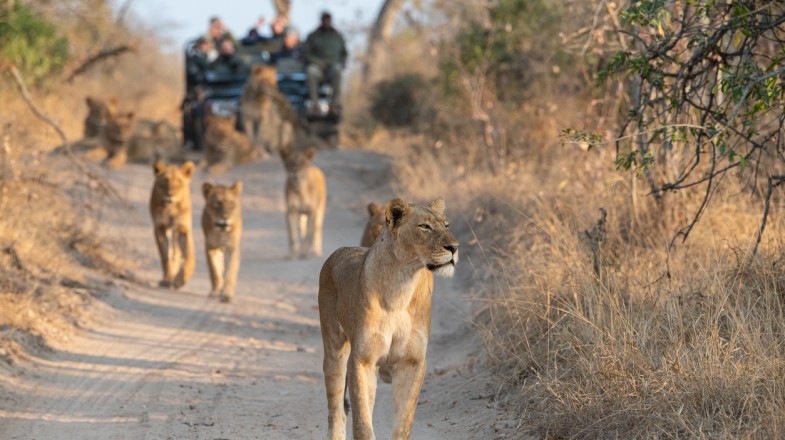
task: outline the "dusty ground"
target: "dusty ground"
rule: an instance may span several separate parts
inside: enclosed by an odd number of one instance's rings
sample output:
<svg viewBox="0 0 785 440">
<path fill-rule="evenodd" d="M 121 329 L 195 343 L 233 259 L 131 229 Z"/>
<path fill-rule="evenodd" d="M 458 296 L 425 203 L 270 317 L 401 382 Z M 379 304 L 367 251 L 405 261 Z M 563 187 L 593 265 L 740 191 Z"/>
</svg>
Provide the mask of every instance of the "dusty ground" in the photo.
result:
<svg viewBox="0 0 785 440">
<path fill-rule="evenodd" d="M 316 303 L 318 272 L 324 258 L 288 261 L 283 206 L 284 173 L 278 160 L 240 167 L 214 180 L 222 183 L 243 180 L 244 221 L 243 258 L 235 302 L 227 305 L 206 297 L 209 287 L 199 220 L 203 204 L 200 188 L 206 176 L 198 172 L 192 184 L 197 261 L 196 275 L 181 292 L 154 288 L 161 275 L 146 207 L 153 176 L 149 166 L 132 165 L 108 175 L 132 206 L 131 212 L 117 209 L 98 233 L 123 237 L 133 258 L 140 260 L 135 274 L 141 282 L 102 280 L 109 287 L 93 301 L 93 320 L 67 342 L 0 372 L 5 392 L 0 399 L 0 438 L 9 439 L 326 439 L 326 408 L 321 369 L 322 350 Z M 468 324 L 470 304 L 457 279 L 437 281 L 428 369 L 415 420 L 413 439 L 499 439 L 504 426 L 492 402 L 488 376 L 476 365 L 478 344 Z M 339 246 L 358 244 L 366 217 L 365 206 L 369 201 L 390 199 L 385 162 L 369 152 L 343 151 L 319 153 L 316 160 L 327 176 L 329 194 L 325 228 L 325 257 Z M 379 439 L 389 438 L 392 425 L 391 386 L 380 383 L 374 421 Z M 470 271 L 465 262 L 457 271 Z"/>
</svg>

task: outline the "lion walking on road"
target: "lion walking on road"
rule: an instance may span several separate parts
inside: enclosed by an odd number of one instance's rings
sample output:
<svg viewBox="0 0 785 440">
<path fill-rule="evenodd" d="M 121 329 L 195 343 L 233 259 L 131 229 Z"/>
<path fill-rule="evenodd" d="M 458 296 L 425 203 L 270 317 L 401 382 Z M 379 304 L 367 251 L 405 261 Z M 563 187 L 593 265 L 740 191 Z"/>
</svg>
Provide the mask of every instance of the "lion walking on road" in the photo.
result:
<svg viewBox="0 0 785 440">
<path fill-rule="evenodd" d="M 328 405 L 328 439 L 346 439 L 346 414 L 344 410 L 345 387 L 348 382 L 352 411 L 353 439 L 374 439 L 372 419 L 378 373 L 383 380 L 392 382 L 395 417 L 393 439 L 409 439 L 418 398 L 425 375 L 426 353 L 430 330 L 433 283 L 433 273 L 451 276 L 458 259 L 458 242 L 449 230 L 444 214 L 445 204 L 440 197 L 427 206 L 412 205 L 397 198 L 388 202 L 385 212 L 386 225 L 371 248 L 346 247 L 336 250 L 325 262 L 320 273 L 318 299 L 321 329 L 324 347 L 323 367 Z"/>
<path fill-rule="evenodd" d="M 191 278 L 195 268 L 194 238 L 192 228 L 192 209 L 190 193 L 190 185 L 194 164 L 189 161 L 181 167 L 174 165 L 166 165 L 162 161 L 158 161 L 153 165 L 155 180 L 150 200 L 150 210 L 153 222 L 154 233 L 161 260 L 163 272 L 163 277 L 159 284 L 163 287 L 180 288 Z"/>
</svg>

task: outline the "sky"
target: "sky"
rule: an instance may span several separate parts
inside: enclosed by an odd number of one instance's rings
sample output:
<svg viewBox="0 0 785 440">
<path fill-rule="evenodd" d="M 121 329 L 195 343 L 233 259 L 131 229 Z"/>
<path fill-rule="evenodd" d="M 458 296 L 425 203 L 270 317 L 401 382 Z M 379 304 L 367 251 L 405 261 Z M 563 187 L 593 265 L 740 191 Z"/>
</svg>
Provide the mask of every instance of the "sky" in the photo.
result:
<svg viewBox="0 0 785 440">
<path fill-rule="evenodd" d="M 164 36 L 172 40 L 174 50 L 184 47 L 185 42 L 207 32 L 209 17 L 216 15 L 220 17 L 236 37 L 243 37 L 255 23 L 259 16 L 265 17 L 266 22 L 262 29 L 265 33 L 269 33 L 269 24 L 275 16 L 275 12 L 272 0 L 133 0 L 130 7 L 143 22 L 156 28 Z M 383 0 L 292 0 L 291 21 L 303 37 L 318 26 L 320 13 L 325 9 L 332 13 L 334 26 L 347 38 L 350 50 L 363 45 L 367 36 L 359 34 L 358 29 L 370 25 L 375 19 Z"/>
</svg>

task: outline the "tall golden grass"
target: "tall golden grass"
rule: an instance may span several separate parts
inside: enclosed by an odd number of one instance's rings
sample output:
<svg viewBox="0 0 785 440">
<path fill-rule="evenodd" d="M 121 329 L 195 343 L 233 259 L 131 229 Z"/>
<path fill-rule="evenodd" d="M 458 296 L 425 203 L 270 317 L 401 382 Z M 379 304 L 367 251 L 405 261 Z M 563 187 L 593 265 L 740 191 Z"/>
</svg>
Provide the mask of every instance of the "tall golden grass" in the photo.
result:
<svg viewBox="0 0 785 440">
<path fill-rule="evenodd" d="M 486 152 L 481 136 L 452 137 L 376 129 L 366 140 L 368 146 L 397 156 L 398 191 L 415 200 L 444 195 L 452 227 L 460 236 L 464 256 L 458 272 L 469 272 L 478 312 L 474 324 L 484 340 L 488 364 L 500 382 L 500 400 L 510 402 L 510 409 L 519 420 L 516 436 L 532 435 L 538 438 L 624 439 L 639 438 L 785 438 L 785 275 L 781 197 L 775 197 L 758 255 L 750 257 L 763 212 L 763 198 L 752 194 L 739 174 L 729 174 L 685 243 L 673 237 L 692 220 L 703 198 L 702 190 L 666 194 L 662 204 L 655 202 L 641 176 L 614 169 L 612 146 L 587 150 L 558 143 L 559 129 L 579 126 L 584 115 L 563 103 L 579 103 L 580 99 L 540 97 L 544 110 L 549 102 L 561 102 L 560 110 L 506 116 L 519 122 L 522 152 L 492 173 L 483 165 Z M 594 240 L 601 207 L 607 211 L 604 240 Z"/>
</svg>

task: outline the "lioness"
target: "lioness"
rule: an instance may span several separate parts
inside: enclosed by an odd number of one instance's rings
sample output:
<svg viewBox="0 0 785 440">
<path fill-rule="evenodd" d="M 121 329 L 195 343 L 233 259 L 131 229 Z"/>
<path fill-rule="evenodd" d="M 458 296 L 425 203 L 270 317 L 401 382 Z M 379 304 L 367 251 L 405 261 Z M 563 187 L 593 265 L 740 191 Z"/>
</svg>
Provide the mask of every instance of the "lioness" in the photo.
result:
<svg viewBox="0 0 785 440">
<path fill-rule="evenodd" d="M 210 174 L 219 174 L 242 162 L 252 161 L 255 156 L 246 137 L 235 129 L 236 123 L 236 116 L 224 117 L 208 114 L 204 116 L 205 126 L 204 144 L 207 167 Z"/>
<path fill-rule="evenodd" d="M 290 254 L 291 259 L 295 257 L 306 258 L 310 252 L 315 256 L 322 256 L 322 230 L 326 204 L 327 191 L 325 178 L 323 172 L 312 163 L 316 150 L 309 147 L 305 152 L 284 150 L 280 152 L 287 174 L 285 193 L 287 222 Z"/>
<path fill-rule="evenodd" d="M 125 165 L 127 161 L 127 142 L 131 133 L 134 114 L 133 112 L 113 114 L 108 120 L 105 128 L 100 138 L 102 146 L 106 152 L 106 156 L 103 162 L 104 165 L 111 169 L 116 169 Z"/>
<path fill-rule="evenodd" d="M 361 247 L 369 247 L 374 243 L 381 232 L 386 222 L 384 209 L 376 203 L 372 202 L 367 205 L 369 217 L 360 244 Z"/>
<path fill-rule="evenodd" d="M 375 396 L 377 366 L 381 379 L 392 382 L 395 418 L 393 439 L 409 439 L 418 397 L 425 373 L 426 350 L 430 331 L 433 279 L 432 272 L 451 277 L 458 258 L 458 242 L 450 232 L 444 214 L 445 203 L 440 197 L 427 206 L 414 206 L 398 198 L 388 201 L 385 212 L 386 226 L 377 240 L 370 248 L 346 247 L 336 250 L 325 262 L 320 273 L 318 299 L 321 329 L 324 347 L 323 367 L 328 405 L 329 439 L 345 439 L 346 416 L 343 401 L 347 379 L 353 415 L 353 439 L 373 439 L 372 413 Z"/>
<path fill-rule="evenodd" d="M 110 97 L 105 100 L 88 96 L 85 100 L 89 110 L 84 122 L 84 127 L 83 136 L 86 138 L 92 138 L 99 137 L 103 132 L 109 118 L 115 114 L 117 110 L 116 97 Z"/>
<path fill-rule="evenodd" d="M 219 185 L 215 186 L 205 181 L 202 188 L 205 199 L 205 205 L 202 217 L 202 226 L 205 236 L 205 245 L 212 288 L 210 296 L 220 296 L 221 302 L 229 302 L 233 299 L 240 263 L 240 242 L 242 231 L 242 218 L 240 197 L 242 190 L 242 182 L 236 182 L 230 187 Z M 228 259 L 228 266 L 224 274 L 224 261 Z"/>
<path fill-rule="evenodd" d="M 194 241 L 192 230 L 192 211 L 190 193 L 190 185 L 194 164 L 188 160 L 181 168 L 175 165 L 167 165 L 157 160 L 153 166 L 155 179 L 150 200 L 150 208 L 153 224 L 155 237 L 162 263 L 163 278 L 158 285 L 165 287 L 179 288 L 189 280 L 193 273 L 195 266 Z"/>
<path fill-rule="evenodd" d="M 288 100 L 278 91 L 276 70 L 274 66 L 257 64 L 253 66 L 251 74 L 246 83 L 240 100 L 245 132 L 252 147 L 257 150 L 260 157 L 267 157 L 271 154 L 289 148 L 293 142 L 294 128 L 297 121 L 292 118 L 299 118 L 290 107 Z"/>
<path fill-rule="evenodd" d="M 158 120 L 142 119 L 137 121 L 134 125 L 133 131 L 127 143 L 127 159 L 132 162 L 144 162 L 149 163 L 159 159 L 166 161 L 183 161 L 185 156 L 185 151 L 180 144 L 175 127 L 165 120 Z"/>
</svg>

